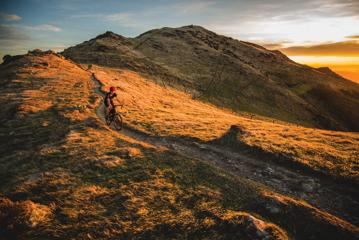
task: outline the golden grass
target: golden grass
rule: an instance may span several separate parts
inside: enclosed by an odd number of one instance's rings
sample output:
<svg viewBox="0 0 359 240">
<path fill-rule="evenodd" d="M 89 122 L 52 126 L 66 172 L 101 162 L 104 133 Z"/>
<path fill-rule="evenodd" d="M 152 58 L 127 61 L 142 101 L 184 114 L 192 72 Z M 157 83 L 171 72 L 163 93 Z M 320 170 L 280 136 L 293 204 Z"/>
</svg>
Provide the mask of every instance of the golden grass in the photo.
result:
<svg viewBox="0 0 359 240">
<path fill-rule="evenodd" d="M 148 80 L 133 72 L 93 66 L 92 70 L 103 85 L 106 92 L 111 85 L 119 87 L 120 101 L 124 102 L 123 114 L 127 125 L 142 131 L 161 136 L 191 137 L 204 141 L 213 141 L 224 136 L 232 125 L 237 125 L 242 130 L 242 134 L 238 134 L 237 139 L 238 143 L 253 147 L 278 156 L 277 159 L 284 158 L 328 175 L 358 181 L 359 171 L 359 133 L 323 130 L 301 127 L 291 124 L 269 120 L 253 119 L 249 117 L 235 114 L 227 110 L 218 108 L 192 99 L 189 95 L 171 88 L 164 88 Z"/>
<path fill-rule="evenodd" d="M 311 231 L 325 225 L 335 232 L 334 236 L 343 236 L 349 239 L 355 237 L 357 229 L 349 223 L 343 221 L 344 225 L 327 224 L 325 218 L 315 219 L 297 227 L 296 220 L 286 218 L 287 212 L 283 211 L 277 216 L 272 216 L 266 208 L 260 208 L 267 204 L 263 188 L 256 183 L 229 175 L 198 160 L 185 157 L 175 153 L 129 137 L 108 128 L 96 115 L 94 109 L 98 102 L 89 73 L 69 62 L 53 55 L 31 57 L 24 56 L 32 61 L 45 61 L 50 63 L 50 67 L 45 69 L 32 68 L 32 75 L 38 78 L 34 87 L 27 83 L 29 68 L 22 67 L 10 68 L 6 71 L 23 71 L 22 75 L 15 78 L 25 80 L 20 84 L 11 82 L 15 77 L 9 77 L 10 85 L 1 89 L 0 104 L 11 102 L 15 104 L 0 110 L 1 117 L 18 113 L 17 106 L 34 105 L 33 98 L 24 97 L 24 92 L 30 89 L 37 92 L 38 100 L 51 103 L 41 110 L 29 111 L 24 115 L 6 119 L 0 135 L 0 179 L 1 183 L 0 216 L 0 233 L 9 239 L 117 239 L 126 238 L 151 239 L 155 238 L 170 239 L 220 239 L 234 237 L 244 239 L 258 239 L 258 232 L 271 239 L 289 239 L 288 235 L 312 236 Z M 21 218 L 23 211 L 17 211 L 13 214 L 12 207 L 25 204 L 33 210 L 25 211 L 27 218 Z M 35 224 L 30 224 L 25 228 L 21 227 L 27 219 L 33 219 Z M 326 232 L 317 232 L 313 236 L 319 238 L 327 237 Z M 306 211 L 306 206 L 300 205 L 296 212 Z M 18 221 L 20 228 L 11 228 Z M 289 209 L 290 214 L 296 214 Z M 17 91 L 13 93 L 15 86 Z"/>
<path fill-rule="evenodd" d="M 120 134 L 111 130 L 97 118 L 94 110 L 98 102 L 98 96 L 93 90 L 94 86 L 89 73 L 69 62 L 53 55 L 27 57 L 30 61 L 50 62 L 49 68 L 27 67 L 16 68 L 12 70 L 20 72 L 15 78 L 11 78 L 8 88 L 3 89 L 0 99 L 1 104 L 11 102 L 11 108 L 1 110 L 2 116 L 7 116 L 14 111 L 15 117 L 6 119 L 6 128 L 2 130 L 0 150 L 1 150 L 1 191 L 5 196 L 0 199 L 0 234 L 10 238 L 64 238 L 97 239 L 132 237 L 159 236 L 177 238 L 183 234 L 191 234 L 195 236 L 208 235 L 205 225 L 197 215 L 196 205 L 209 201 L 219 214 L 223 209 L 220 203 L 222 197 L 219 189 L 206 183 L 197 183 L 196 177 L 184 167 L 196 168 L 199 163 L 195 160 L 187 159 L 157 147 Z M 214 217 L 207 217 L 214 222 L 210 229 L 220 237 L 226 233 L 218 227 L 222 221 Z M 233 224 L 248 240 L 253 233 L 246 232 L 244 227 L 238 222 Z M 272 225 L 273 232 L 285 232 L 278 227 Z M 181 168 L 176 170 L 171 167 L 176 161 Z M 32 83 L 27 81 L 30 77 L 38 79 Z M 204 166 L 204 172 L 209 166 Z"/>
</svg>

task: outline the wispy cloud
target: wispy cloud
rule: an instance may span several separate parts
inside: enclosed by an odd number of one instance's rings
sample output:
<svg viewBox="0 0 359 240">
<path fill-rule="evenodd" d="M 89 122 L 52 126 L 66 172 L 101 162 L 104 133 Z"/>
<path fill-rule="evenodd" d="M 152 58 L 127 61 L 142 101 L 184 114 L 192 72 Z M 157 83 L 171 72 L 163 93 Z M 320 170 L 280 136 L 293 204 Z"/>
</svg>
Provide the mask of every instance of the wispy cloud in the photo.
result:
<svg viewBox="0 0 359 240">
<path fill-rule="evenodd" d="M 359 41 L 359 35 L 352 35 L 350 36 L 346 36 L 346 38 L 351 39 L 358 39 Z"/>
<path fill-rule="evenodd" d="M 70 18 L 74 19 L 89 18 L 97 18 L 104 17 L 104 14 L 74 14 L 76 15 L 71 15 Z"/>
<path fill-rule="evenodd" d="M 48 24 L 40 24 L 42 25 L 30 26 L 25 26 L 23 27 L 29 30 L 41 31 L 56 32 L 60 32 L 61 30 L 62 29 L 54 25 Z"/>
<path fill-rule="evenodd" d="M 18 21 L 22 19 L 21 17 L 15 14 L 8 14 L 1 12 L 0 13 L 0 19 L 7 21 Z"/>
<path fill-rule="evenodd" d="M 120 13 L 115 13 L 104 16 L 104 18 L 105 20 L 114 22 L 122 26 L 125 26 L 130 27 L 135 26 L 138 24 L 136 20 L 133 18 L 133 14 L 129 12 L 118 12 Z"/>
<path fill-rule="evenodd" d="M 0 24 L 0 58 L 1 58 L 6 54 L 18 54 L 21 52 L 26 52 L 25 48 L 24 50 L 24 45 L 31 42 L 32 39 L 20 29 L 16 26 L 14 25 Z"/>
<path fill-rule="evenodd" d="M 214 8 L 212 7 L 218 3 L 215 1 L 195 1 L 191 2 L 183 2 L 174 4 L 168 7 L 175 12 L 174 13 L 186 14 L 203 13 L 212 9 Z"/>
<path fill-rule="evenodd" d="M 242 39 L 249 40 L 254 37 L 262 38 L 267 41 L 276 41 L 279 39 L 287 39 L 295 43 L 303 44 L 308 41 L 315 43 L 326 41 L 342 41 L 346 35 L 357 33 L 356 28 L 359 23 L 359 0 L 295 0 L 291 1 L 273 0 L 257 0 L 255 1 L 232 1 L 222 5 L 214 10 L 208 19 L 205 19 L 201 24 L 210 29 L 219 33 Z"/>
<path fill-rule="evenodd" d="M 18 27 L 14 25 L 0 24 L 0 40 L 7 40 L 18 41 L 29 40 L 30 38 L 22 31 Z"/>
<path fill-rule="evenodd" d="M 289 44 L 293 44 L 292 43 L 291 41 L 284 40 L 282 41 L 253 41 L 256 43 L 266 48 L 271 49 L 275 49 L 284 48 L 288 46 Z"/>
<path fill-rule="evenodd" d="M 127 21 L 131 19 L 132 18 L 132 14 L 127 12 L 122 12 L 118 13 L 112 14 L 105 16 L 106 20 L 115 21 Z"/>
<path fill-rule="evenodd" d="M 69 18 L 78 19 L 97 19 L 101 21 L 110 22 L 111 22 L 124 27 L 135 27 L 141 24 L 140 23 L 137 19 L 134 18 L 135 14 L 131 12 L 116 12 L 118 13 L 103 14 L 99 13 L 93 14 L 79 14 L 73 15 Z M 135 15 L 140 16 L 140 12 Z"/>
<path fill-rule="evenodd" d="M 357 41 L 351 40 L 353 41 L 334 42 L 336 43 L 321 44 L 309 46 L 295 46 L 287 48 L 279 49 L 282 51 L 286 54 L 288 55 L 297 56 L 326 56 L 355 57 L 359 56 L 359 41 Z"/>
</svg>

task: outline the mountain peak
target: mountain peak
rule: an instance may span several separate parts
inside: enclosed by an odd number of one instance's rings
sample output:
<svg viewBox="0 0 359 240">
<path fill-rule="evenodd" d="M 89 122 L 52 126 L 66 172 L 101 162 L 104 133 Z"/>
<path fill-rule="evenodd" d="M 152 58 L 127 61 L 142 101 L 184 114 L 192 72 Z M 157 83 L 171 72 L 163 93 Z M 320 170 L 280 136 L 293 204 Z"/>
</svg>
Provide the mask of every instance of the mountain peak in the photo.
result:
<svg viewBox="0 0 359 240">
<path fill-rule="evenodd" d="M 197 25 L 188 25 L 184 26 L 175 28 L 171 28 L 165 27 L 167 28 L 161 28 L 164 30 L 177 31 L 194 32 L 200 32 L 210 34 L 215 34 L 214 32 L 207 29 L 201 26 Z"/>
<path fill-rule="evenodd" d="M 154 34 L 161 34 L 165 33 L 165 34 L 169 33 L 171 35 L 176 33 L 173 33 L 177 31 L 186 32 L 200 32 L 212 34 L 216 34 L 215 33 L 201 26 L 197 25 L 185 25 L 187 26 L 175 27 L 165 27 L 157 29 L 153 29 L 143 33 L 138 36 L 137 38 L 139 38 L 146 35 L 146 36 Z"/>
<path fill-rule="evenodd" d="M 105 33 L 98 35 L 95 39 L 110 38 L 114 38 L 116 39 L 123 38 L 122 36 L 115 33 L 111 31 L 106 31 Z"/>
<path fill-rule="evenodd" d="M 181 29 L 188 29 L 201 30 L 205 30 L 209 31 L 208 30 L 201 26 L 197 25 L 196 25 L 190 24 L 192 25 L 186 25 L 178 28 Z"/>
</svg>

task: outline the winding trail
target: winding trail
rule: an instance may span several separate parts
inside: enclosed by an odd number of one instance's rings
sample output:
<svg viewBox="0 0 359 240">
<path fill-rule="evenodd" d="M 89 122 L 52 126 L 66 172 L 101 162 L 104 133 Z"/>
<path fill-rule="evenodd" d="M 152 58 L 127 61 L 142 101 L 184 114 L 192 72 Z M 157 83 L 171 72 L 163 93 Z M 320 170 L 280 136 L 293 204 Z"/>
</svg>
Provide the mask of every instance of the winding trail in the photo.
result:
<svg viewBox="0 0 359 240">
<path fill-rule="evenodd" d="M 302 199 L 314 206 L 349 222 L 356 226 L 359 224 L 359 206 L 358 197 L 354 195 L 356 191 L 330 180 L 310 175 L 299 171 L 274 164 L 273 161 L 267 161 L 255 158 L 245 153 L 237 152 L 225 147 L 211 144 L 164 137 L 153 136 L 125 126 L 120 132 L 125 135 L 134 139 L 148 143 L 152 145 L 166 148 L 181 155 L 191 158 L 195 158 L 220 168 L 237 176 L 246 178 L 262 184 L 279 193 L 297 198 Z M 104 94 L 101 90 L 101 83 L 92 72 L 92 79 L 95 84 L 95 92 L 103 97 Z M 98 117 L 105 123 L 104 110 L 104 106 L 101 102 L 96 111 Z"/>
</svg>

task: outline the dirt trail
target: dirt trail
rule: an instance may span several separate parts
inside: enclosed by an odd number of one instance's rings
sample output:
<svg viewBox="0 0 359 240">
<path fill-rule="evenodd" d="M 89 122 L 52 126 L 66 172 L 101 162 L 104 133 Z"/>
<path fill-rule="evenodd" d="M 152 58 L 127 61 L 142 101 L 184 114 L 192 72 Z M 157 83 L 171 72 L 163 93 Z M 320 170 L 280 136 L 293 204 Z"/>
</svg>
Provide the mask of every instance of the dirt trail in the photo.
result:
<svg viewBox="0 0 359 240">
<path fill-rule="evenodd" d="M 192 158 L 196 158 L 203 161 L 225 170 L 237 176 L 244 177 L 264 185 L 277 192 L 307 201 L 314 206 L 341 218 L 357 226 L 359 223 L 359 205 L 358 198 L 354 196 L 355 190 L 353 194 L 349 194 L 350 191 L 343 191 L 344 186 L 338 184 L 333 181 L 328 180 L 309 175 L 302 172 L 280 166 L 272 162 L 254 158 L 244 153 L 240 153 L 224 147 L 211 144 L 193 142 L 149 135 L 145 133 L 126 127 L 120 133 L 135 139 L 152 145 L 164 147 L 179 154 Z M 104 95 L 101 91 L 101 84 L 93 73 L 92 78 L 96 85 L 95 92 L 102 96 Z M 96 112 L 100 119 L 105 122 L 104 113 L 104 105 L 101 103 Z"/>
</svg>

